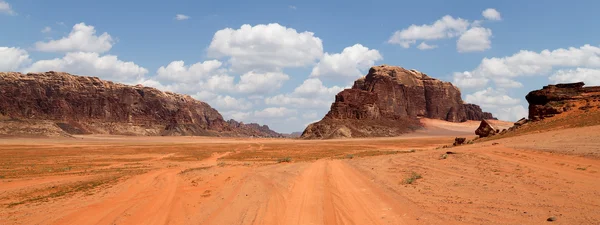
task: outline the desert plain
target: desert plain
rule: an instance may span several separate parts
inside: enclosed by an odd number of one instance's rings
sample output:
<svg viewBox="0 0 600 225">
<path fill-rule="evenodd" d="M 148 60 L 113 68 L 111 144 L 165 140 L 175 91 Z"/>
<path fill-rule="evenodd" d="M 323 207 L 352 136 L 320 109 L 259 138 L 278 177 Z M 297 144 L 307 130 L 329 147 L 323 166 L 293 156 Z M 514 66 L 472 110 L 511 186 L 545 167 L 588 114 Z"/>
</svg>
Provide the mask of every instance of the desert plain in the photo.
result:
<svg viewBox="0 0 600 225">
<path fill-rule="evenodd" d="M 600 137 L 600 126 L 573 126 L 544 130 L 537 128 L 526 133 L 451 147 L 455 137 L 475 138 L 472 132 L 478 125 L 477 121 L 454 123 L 423 119 L 426 129 L 404 136 L 388 138 L 313 140 L 252 138 L 177 137 L 146 137 L 83 135 L 72 138 L 0 138 L 0 224 L 546 224 L 600 224 Z"/>
</svg>

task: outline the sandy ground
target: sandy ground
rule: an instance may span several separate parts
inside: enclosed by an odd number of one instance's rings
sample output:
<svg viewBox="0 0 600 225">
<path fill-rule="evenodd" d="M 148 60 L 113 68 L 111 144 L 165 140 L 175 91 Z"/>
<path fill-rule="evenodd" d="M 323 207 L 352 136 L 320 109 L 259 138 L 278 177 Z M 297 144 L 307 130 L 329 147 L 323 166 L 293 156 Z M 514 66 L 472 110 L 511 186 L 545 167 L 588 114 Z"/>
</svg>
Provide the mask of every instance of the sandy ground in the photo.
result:
<svg viewBox="0 0 600 225">
<path fill-rule="evenodd" d="M 240 139 L 185 137 L 146 137 L 82 136 L 77 139 L 0 139 L 0 224 L 545 224 L 550 216 L 556 219 L 552 224 L 600 224 L 600 157 L 600 126 L 568 129 L 527 135 L 451 148 L 438 148 L 443 145 L 450 144 L 457 134 L 470 135 L 467 131 L 479 123 L 473 121 L 460 124 L 430 123 L 429 129 L 413 135 L 389 138 L 314 141 L 267 139 Z"/>
</svg>

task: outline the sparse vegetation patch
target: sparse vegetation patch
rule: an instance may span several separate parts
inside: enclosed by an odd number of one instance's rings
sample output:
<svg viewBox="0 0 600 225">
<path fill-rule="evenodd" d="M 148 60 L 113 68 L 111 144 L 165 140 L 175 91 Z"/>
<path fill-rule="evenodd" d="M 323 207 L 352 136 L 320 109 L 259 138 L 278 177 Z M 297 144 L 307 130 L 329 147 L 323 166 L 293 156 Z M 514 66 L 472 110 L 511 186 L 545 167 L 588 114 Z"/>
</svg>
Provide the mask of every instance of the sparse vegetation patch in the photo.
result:
<svg viewBox="0 0 600 225">
<path fill-rule="evenodd" d="M 422 178 L 421 174 L 419 174 L 415 172 L 411 172 L 410 176 L 406 178 L 403 180 L 403 184 L 411 184 L 417 180 Z"/>
<path fill-rule="evenodd" d="M 283 157 L 285 158 L 281 158 L 276 161 L 279 163 L 287 163 L 292 162 L 292 158 L 290 157 Z"/>
</svg>

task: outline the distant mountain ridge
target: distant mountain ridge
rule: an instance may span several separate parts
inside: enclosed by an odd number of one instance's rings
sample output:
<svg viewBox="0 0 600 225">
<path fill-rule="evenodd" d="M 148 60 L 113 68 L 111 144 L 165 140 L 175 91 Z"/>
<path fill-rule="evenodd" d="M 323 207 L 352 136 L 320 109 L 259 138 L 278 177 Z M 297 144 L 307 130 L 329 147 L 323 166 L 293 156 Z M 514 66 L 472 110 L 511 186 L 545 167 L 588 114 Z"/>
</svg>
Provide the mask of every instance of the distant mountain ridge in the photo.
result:
<svg viewBox="0 0 600 225">
<path fill-rule="evenodd" d="M 29 134 L 42 135 L 98 134 L 187 136 L 231 136 L 282 137 L 278 133 L 270 130 L 268 126 L 261 126 L 257 124 L 245 124 L 231 121 L 225 121 L 219 112 L 206 103 L 195 99 L 190 96 L 161 91 L 150 87 L 126 85 L 103 80 L 96 77 L 78 76 L 66 73 L 50 71 L 43 73 L 32 73 L 0 72 L 0 121 L 10 125 L 0 126 L 0 135 L 25 135 Z"/>
</svg>

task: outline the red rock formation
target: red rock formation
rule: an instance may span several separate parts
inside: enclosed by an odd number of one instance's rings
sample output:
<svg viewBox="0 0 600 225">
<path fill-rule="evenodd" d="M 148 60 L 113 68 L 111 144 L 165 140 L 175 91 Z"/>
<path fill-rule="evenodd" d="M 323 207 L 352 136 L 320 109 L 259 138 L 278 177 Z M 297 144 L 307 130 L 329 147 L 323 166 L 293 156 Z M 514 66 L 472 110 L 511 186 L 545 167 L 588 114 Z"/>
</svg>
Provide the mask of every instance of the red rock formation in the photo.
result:
<svg viewBox="0 0 600 225">
<path fill-rule="evenodd" d="M 584 87 L 584 82 L 579 82 L 577 83 L 572 83 L 552 85 L 544 86 L 543 89 L 530 92 L 526 97 L 529 104 L 529 119 L 535 121 L 546 118 L 569 111 L 576 110 L 587 110 L 600 107 L 600 86 L 588 87 Z"/>
<path fill-rule="evenodd" d="M 215 109 L 211 108 L 208 104 L 194 99 L 190 96 L 161 91 L 154 88 L 140 86 L 132 86 L 105 81 L 95 77 L 76 76 L 71 74 L 51 71 L 44 73 L 0 73 L 0 118 L 7 118 L 32 121 L 52 121 L 66 133 L 77 134 L 97 133 L 108 134 L 143 135 L 210 135 L 243 136 L 253 135 L 262 136 L 271 136 L 259 130 L 250 129 L 240 129 L 230 126 Z"/>
<path fill-rule="evenodd" d="M 301 137 L 308 138 L 334 138 L 339 136 L 344 137 L 394 136 L 420 128 L 417 117 L 423 117 L 458 122 L 469 120 L 494 119 L 491 114 L 482 112 L 479 106 L 463 103 L 459 89 L 448 82 L 444 82 L 430 77 L 416 70 L 409 70 L 399 67 L 383 65 L 372 67 L 366 76 L 357 80 L 351 89 L 347 89 L 337 94 L 329 112 L 322 120 L 308 127 Z"/>
<path fill-rule="evenodd" d="M 244 133 L 250 136 L 259 137 L 284 137 L 284 135 L 278 133 L 272 130 L 266 125 L 260 125 L 256 123 L 249 123 L 247 124 L 230 119 L 227 122 L 232 129 L 235 129 L 240 130 Z"/>
</svg>

